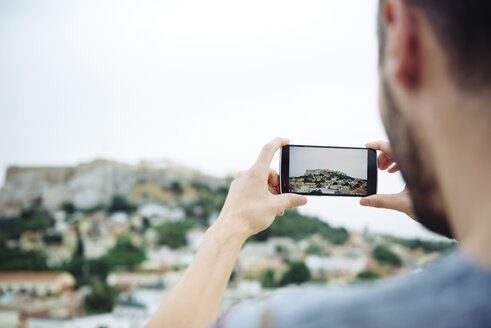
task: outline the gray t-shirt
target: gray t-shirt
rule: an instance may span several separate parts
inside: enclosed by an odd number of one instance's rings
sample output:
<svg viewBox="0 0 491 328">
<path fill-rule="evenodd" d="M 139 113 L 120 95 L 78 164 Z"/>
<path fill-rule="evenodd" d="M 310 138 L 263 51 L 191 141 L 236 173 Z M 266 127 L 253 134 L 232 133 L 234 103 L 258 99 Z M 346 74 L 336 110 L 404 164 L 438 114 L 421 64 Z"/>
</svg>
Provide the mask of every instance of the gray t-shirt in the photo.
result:
<svg viewBox="0 0 491 328">
<path fill-rule="evenodd" d="M 351 327 L 491 327 L 491 271 L 478 267 L 460 254 L 456 253 L 445 257 L 416 274 L 411 274 L 392 282 L 367 286 L 356 286 L 335 290 L 326 287 L 301 289 L 282 295 L 278 295 L 263 301 L 252 301 L 244 302 L 230 310 L 217 321 L 216 326 L 221 328 L 256 327 L 286 328 L 293 327 L 334 327 L 338 328 Z"/>
</svg>

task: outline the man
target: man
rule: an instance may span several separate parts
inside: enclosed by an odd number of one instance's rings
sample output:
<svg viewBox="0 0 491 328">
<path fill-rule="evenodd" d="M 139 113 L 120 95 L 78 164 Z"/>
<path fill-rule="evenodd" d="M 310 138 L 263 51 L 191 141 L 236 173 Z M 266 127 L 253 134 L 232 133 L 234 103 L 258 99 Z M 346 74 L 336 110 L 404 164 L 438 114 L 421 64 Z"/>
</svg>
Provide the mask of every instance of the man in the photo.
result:
<svg viewBox="0 0 491 328">
<path fill-rule="evenodd" d="M 381 113 L 392 147 L 382 142 L 367 145 L 381 151 L 378 168 L 386 169 L 395 161 L 398 166 L 389 168 L 391 172 L 400 169 L 407 183 L 407 190 L 397 195 L 376 195 L 361 200 L 362 205 L 391 208 L 404 211 L 432 230 L 457 239 L 460 243 L 457 252 L 419 273 L 384 286 L 358 287 L 334 292 L 327 289 L 301 290 L 262 302 L 248 302 L 231 310 L 215 322 L 222 296 L 241 246 L 248 237 L 266 228 L 286 209 L 304 205 L 307 201 L 302 195 L 278 194 L 278 176 L 270 167 L 272 156 L 289 140 L 277 139 L 265 146 L 256 162 L 249 170 L 239 173 L 231 186 L 228 197 L 218 220 L 210 227 L 194 260 L 149 323 L 147 327 L 201 327 L 212 324 L 222 327 L 485 327 L 491 326 L 491 162 L 491 24 L 488 1 L 481 0 L 381 0 L 379 11 Z"/>
</svg>

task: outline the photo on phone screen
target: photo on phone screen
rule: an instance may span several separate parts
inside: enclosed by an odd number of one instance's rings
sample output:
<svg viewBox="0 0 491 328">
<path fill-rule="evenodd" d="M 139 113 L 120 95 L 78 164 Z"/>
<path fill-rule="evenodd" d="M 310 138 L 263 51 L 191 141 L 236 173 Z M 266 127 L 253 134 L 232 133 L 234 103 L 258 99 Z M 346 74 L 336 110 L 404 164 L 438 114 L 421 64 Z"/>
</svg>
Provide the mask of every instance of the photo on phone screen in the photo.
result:
<svg viewBox="0 0 491 328">
<path fill-rule="evenodd" d="M 366 196 L 375 193 L 376 183 L 376 155 L 374 151 L 364 148 L 317 147 L 311 146 L 297 146 L 291 145 L 282 148 L 282 174 L 283 192 L 287 192 L 308 195 L 353 196 Z M 371 170 L 375 169 L 375 178 Z M 289 171 L 286 177 L 283 171 Z M 284 163 L 285 159 L 289 164 Z"/>
</svg>

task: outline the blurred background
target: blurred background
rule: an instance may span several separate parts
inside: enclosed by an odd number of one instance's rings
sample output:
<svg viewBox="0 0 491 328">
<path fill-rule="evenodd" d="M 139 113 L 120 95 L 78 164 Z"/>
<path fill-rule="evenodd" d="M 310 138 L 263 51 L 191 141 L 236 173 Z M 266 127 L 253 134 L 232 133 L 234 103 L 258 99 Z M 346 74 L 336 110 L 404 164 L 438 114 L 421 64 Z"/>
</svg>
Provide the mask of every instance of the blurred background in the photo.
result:
<svg viewBox="0 0 491 328">
<path fill-rule="evenodd" d="M 364 147 L 365 142 L 387 138 L 378 114 L 376 0 L 336 1 L 332 0 L 292 1 L 135 1 L 0 1 L 0 186 L 0 321 L 2 327 L 71 327 L 79 323 L 87 327 L 141 327 L 191 260 L 207 226 L 216 218 L 226 195 L 232 175 L 251 166 L 262 146 L 276 136 L 289 137 L 294 144 Z M 454 245 L 433 235 L 403 215 L 390 211 L 362 208 L 356 198 L 310 197 L 308 205 L 281 218 L 266 232 L 252 238 L 241 253 L 224 300 L 223 310 L 243 299 L 265 295 L 302 283 L 335 286 L 416 271 Z M 379 174 L 379 193 L 399 192 L 405 186 L 399 174 Z M 271 166 L 278 169 L 277 156 Z"/>
</svg>

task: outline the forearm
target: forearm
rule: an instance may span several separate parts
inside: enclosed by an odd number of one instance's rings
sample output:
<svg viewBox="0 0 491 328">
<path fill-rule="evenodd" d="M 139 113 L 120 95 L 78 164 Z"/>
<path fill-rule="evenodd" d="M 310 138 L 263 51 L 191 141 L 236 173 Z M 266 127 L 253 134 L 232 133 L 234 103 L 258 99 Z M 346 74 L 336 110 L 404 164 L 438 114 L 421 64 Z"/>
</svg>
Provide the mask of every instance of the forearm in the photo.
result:
<svg viewBox="0 0 491 328">
<path fill-rule="evenodd" d="M 239 234 L 230 234 L 230 228 L 222 225 L 220 219 L 215 224 L 209 228 L 201 245 L 195 257 L 177 284 L 170 293 L 148 323 L 147 328 L 160 327 L 202 327 L 213 322 L 217 315 L 220 307 L 222 297 L 235 263 L 238 254 L 246 238 Z"/>
<path fill-rule="evenodd" d="M 177 284 L 170 293 L 148 323 L 147 328 L 168 327 L 202 327 L 213 322 L 218 314 L 222 297 L 240 249 L 247 238 L 269 227 L 277 215 L 281 215 L 285 209 L 292 208 L 306 204 L 306 198 L 300 195 L 288 194 L 279 195 L 279 179 L 278 174 L 270 169 L 270 164 L 275 152 L 281 147 L 287 145 L 289 140 L 277 138 L 265 146 L 261 152 L 256 162 L 249 170 L 238 173 L 231 185 L 229 192 L 220 216 L 206 234 L 204 240 L 195 257 Z"/>
</svg>

